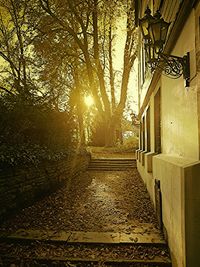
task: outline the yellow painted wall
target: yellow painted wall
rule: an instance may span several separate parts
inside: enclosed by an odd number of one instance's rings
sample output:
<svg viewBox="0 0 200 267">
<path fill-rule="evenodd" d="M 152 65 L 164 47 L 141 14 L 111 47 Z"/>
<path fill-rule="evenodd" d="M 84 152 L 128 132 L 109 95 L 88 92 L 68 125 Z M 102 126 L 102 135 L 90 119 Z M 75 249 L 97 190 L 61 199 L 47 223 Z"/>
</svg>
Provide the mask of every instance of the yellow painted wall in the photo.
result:
<svg viewBox="0 0 200 267">
<path fill-rule="evenodd" d="M 196 69 L 195 33 L 197 30 L 197 20 L 195 25 L 195 15 L 194 10 L 189 17 L 171 54 L 178 56 L 182 56 L 189 51 L 191 55 L 191 80 L 189 89 L 184 87 L 184 81 L 183 76 L 175 80 L 162 75 L 160 81 L 154 89 L 149 102 L 144 112 L 145 113 L 148 106 L 151 106 L 151 152 L 154 153 L 154 96 L 159 86 L 161 91 L 161 138 L 162 154 L 153 156 L 153 168 L 152 173 L 147 173 L 147 162 L 142 166 L 141 161 L 137 163 L 138 169 L 147 187 L 153 202 L 154 200 L 154 185 L 155 179 L 160 180 L 162 196 L 163 222 L 168 234 L 168 239 L 172 257 L 173 267 L 196 267 L 200 266 L 200 262 L 198 253 L 199 247 L 199 235 L 195 234 L 194 227 L 199 231 L 200 219 L 198 214 L 200 202 L 199 194 L 200 190 L 199 185 L 200 173 L 199 175 L 200 165 L 199 159 L 200 153 L 200 74 L 198 72 L 198 63 Z M 143 86 L 143 91 L 141 94 L 143 101 L 148 84 L 147 80 Z"/>
<path fill-rule="evenodd" d="M 194 214 L 200 201 L 197 192 L 197 187 L 196 192 L 194 196 L 195 202 L 190 194 L 195 187 L 190 186 L 191 188 L 186 190 L 188 183 L 188 177 L 194 180 L 194 181 L 198 180 L 198 175 L 196 171 L 195 174 L 192 178 L 188 176 L 188 169 L 193 170 L 196 166 L 200 166 L 199 161 L 195 161 L 188 159 L 161 154 L 153 157 L 153 166 L 154 170 L 153 174 L 154 178 L 159 179 L 161 185 L 162 199 L 163 221 L 168 234 L 168 241 L 170 248 L 173 266 L 174 267 L 196 267 L 200 266 L 200 260 L 197 253 L 194 250 L 194 244 L 200 248 L 200 245 L 197 238 L 199 234 L 194 235 L 195 231 L 199 232 L 200 222 L 196 220 L 193 224 L 196 228 L 191 232 L 191 225 L 190 220 L 194 221 L 195 217 L 199 219 L 198 213 Z M 194 210 L 191 218 L 187 218 L 189 214 L 189 209 Z M 187 203 L 190 198 L 190 208 Z M 196 260 L 196 265 L 190 263 Z M 195 184 L 198 188 L 199 183 Z"/>
<path fill-rule="evenodd" d="M 184 81 L 183 76 L 175 80 L 162 75 L 161 82 L 161 86 L 162 90 L 161 94 L 162 100 L 161 108 L 162 124 L 162 150 L 164 154 L 171 154 L 177 156 L 189 158 L 198 159 L 199 155 L 198 132 L 197 96 L 197 84 L 192 81 L 189 88 L 184 88 Z M 182 56 L 188 52 L 192 52 L 191 55 L 191 70 L 193 76 L 194 74 L 194 69 L 193 64 L 195 60 L 193 56 L 195 48 L 195 17 L 193 11 L 188 20 L 172 53 L 173 55 Z"/>
</svg>

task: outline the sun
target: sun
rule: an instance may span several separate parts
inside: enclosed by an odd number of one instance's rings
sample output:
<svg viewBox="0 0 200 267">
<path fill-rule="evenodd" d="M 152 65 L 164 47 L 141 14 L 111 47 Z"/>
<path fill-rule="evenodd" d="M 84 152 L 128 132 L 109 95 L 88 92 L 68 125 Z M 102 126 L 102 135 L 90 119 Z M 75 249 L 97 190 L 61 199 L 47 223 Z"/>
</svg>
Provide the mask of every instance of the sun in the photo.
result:
<svg viewBox="0 0 200 267">
<path fill-rule="evenodd" d="M 87 106 L 90 107 L 93 105 L 94 105 L 94 100 L 92 96 L 90 95 L 88 95 L 84 97 L 84 101 Z"/>
</svg>

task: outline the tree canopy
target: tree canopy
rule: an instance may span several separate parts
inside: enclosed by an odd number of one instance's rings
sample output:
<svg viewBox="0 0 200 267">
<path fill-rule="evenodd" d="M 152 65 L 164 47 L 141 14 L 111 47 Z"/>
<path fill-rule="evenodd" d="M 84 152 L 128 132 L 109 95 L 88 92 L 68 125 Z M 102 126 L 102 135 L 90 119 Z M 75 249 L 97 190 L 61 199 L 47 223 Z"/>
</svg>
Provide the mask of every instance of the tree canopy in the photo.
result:
<svg viewBox="0 0 200 267">
<path fill-rule="evenodd" d="M 30 99 L 34 98 L 41 103 L 47 103 L 55 110 L 59 112 L 69 112 L 77 124 L 77 137 L 80 143 L 85 143 L 84 129 L 86 108 L 83 100 L 85 95 L 92 95 L 95 104 L 93 109 L 95 116 L 92 131 L 93 139 L 99 139 L 99 143 L 110 146 L 114 145 L 119 135 L 124 108 L 126 103 L 129 78 L 132 67 L 137 54 L 137 31 L 134 21 L 134 0 L 122 0 L 118 1 L 108 0 L 89 0 L 85 1 L 79 0 L 40 0 L 36 1 L 30 0 L 15 1 L 11 0 L 0 0 L 1 9 L 0 14 L 0 56 L 3 62 L 0 71 L 0 87 L 2 95 L 7 94 L 19 95 L 21 98 Z M 119 21 L 123 21 L 125 25 L 124 35 L 125 41 L 122 51 L 123 55 L 123 66 L 120 75 L 114 63 L 116 56 L 115 49 L 117 41 L 122 37 L 116 34 Z"/>
</svg>

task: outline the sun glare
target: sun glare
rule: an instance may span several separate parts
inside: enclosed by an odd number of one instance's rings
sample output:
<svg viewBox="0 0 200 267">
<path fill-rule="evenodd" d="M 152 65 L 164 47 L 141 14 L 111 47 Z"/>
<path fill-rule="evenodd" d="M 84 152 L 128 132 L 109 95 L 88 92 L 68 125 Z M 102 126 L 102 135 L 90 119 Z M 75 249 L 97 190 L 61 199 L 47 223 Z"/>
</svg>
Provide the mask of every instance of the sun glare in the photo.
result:
<svg viewBox="0 0 200 267">
<path fill-rule="evenodd" d="M 94 100 L 92 96 L 90 95 L 88 95 L 84 97 L 84 101 L 87 106 L 90 107 L 94 104 Z"/>
</svg>

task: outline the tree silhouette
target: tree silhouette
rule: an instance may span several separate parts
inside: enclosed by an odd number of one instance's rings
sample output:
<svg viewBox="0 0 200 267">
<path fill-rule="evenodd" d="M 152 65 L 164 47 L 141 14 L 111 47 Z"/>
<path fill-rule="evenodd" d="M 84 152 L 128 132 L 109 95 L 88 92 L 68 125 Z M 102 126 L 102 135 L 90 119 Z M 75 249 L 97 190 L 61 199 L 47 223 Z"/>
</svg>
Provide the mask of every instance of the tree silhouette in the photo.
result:
<svg viewBox="0 0 200 267">
<path fill-rule="evenodd" d="M 40 4 L 42 8 L 46 13 L 43 18 L 43 22 L 40 29 L 48 38 L 52 34 L 51 45 L 62 45 L 61 49 L 56 49 L 57 58 L 64 53 L 67 62 L 71 62 L 72 58 L 78 58 L 78 65 L 82 66 L 86 73 L 85 82 L 88 83 L 88 91 L 93 95 L 99 115 L 100 123 L 104 129 L 104 143 L 109 146 L 114 144 L 116 139 L 115 136 L 116 129 L 120 123 L 125 105 L 127 97 L 128 82 L 132 66 L 136 57 L 136 30 L 134 24 L 134 1 L 126 1 L 125 5 L 122 1 L 100 1 L 96 0 L 82 1 L 77 0 L 73 1 L 69 0 L 64 3 L 60 0 L 55 1 L 45 0 L 40 0 Z M 115 79 L 113 63 L 113 44 L 115 21 L 119 12 L 126 14 L 126 38 L 124 50 L 124 59 L 120 90 L 120 98 L 119 103 L 116 103 L 115 94 Z M 52 50 L 51 55 L 56 51 Z M 107 78 L 109 76 L 109 83 Z"/>
</svg>

